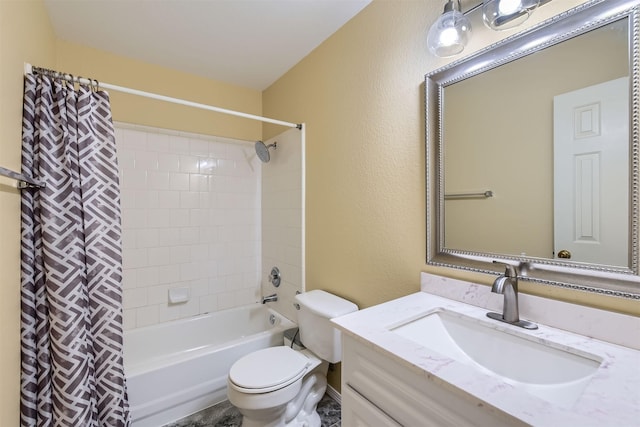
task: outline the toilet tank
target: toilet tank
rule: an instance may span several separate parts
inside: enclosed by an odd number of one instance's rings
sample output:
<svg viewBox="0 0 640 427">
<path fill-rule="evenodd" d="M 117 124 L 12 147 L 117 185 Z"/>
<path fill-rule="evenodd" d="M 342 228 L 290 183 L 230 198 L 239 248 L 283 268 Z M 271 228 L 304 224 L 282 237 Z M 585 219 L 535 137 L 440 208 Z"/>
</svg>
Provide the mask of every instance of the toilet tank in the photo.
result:
<svg viewBox="0 0 640 427">
<path fill-rule="evenodd" d="M 313 290 L 295 296 L 296 301 L 300 306 L 298 313 L 298 322 L 301 340 L 304 346 L 311 350 L 314 354 L 322 359 L 335 364 L 341 360 L 341 338 L 340 331 L 334 328 L 329 319 L 350 313 L 359 310 L 354 303 L 322 290 Z"/>
</svg>

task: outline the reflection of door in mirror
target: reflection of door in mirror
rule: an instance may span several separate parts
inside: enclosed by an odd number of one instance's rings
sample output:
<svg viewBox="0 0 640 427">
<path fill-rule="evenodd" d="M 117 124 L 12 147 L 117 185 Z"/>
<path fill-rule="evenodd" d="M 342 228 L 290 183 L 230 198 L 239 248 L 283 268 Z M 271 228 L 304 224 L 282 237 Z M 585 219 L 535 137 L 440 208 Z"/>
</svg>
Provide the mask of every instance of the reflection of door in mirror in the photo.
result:
<svg viewBox="0 0 640 427">
<path fill-rule="evenodd" d="M 629 79 L 624 77 L 554 97 L 554 244 L 556 257 L 570 257 L 571 261 L 595 263 L 617 266 L 628 266 L 629 231 L 628 226 L 628 166 L 629 142 L 628 107 Z"/>
<path fill-rule="evenodd" d="M 544 49 L 444 87 L 442 108 L 444 193 L 472 193 L 492 189 L 494 197 L 484 199 L 444 200 L 444 248 L 454 250 L 554 259 L 554 212 L 559 210 L 554 208 L 554 137 L 553 101 L 555 96 L 608 81 L 629 76 L 628 19 L 624 18 Z M 629 223 L 628 199 L 624 205 L 613 206 Z M 594 263 L 611 265 L 609 260 L 599 260 Z M 626 262 L 613 264 L 628 266 Z M 629 138 L 625 148 L 629 150 Z M 623 248 L 628 250 L 628 241 Z"/>
</svg>

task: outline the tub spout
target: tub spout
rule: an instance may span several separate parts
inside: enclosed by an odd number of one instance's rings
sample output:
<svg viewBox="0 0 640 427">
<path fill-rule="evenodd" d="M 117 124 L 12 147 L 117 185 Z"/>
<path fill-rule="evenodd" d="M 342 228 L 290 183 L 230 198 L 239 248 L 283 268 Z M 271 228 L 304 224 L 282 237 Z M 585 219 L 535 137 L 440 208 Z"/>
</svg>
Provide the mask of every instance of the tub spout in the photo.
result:
<svg viewBox="0 0 640 427">
<path fill-rule="evenodd" d="M 273 294 L 268 296 L 262 297 L 262 304 L 264 304 L 268 302 L 274 302 L 278 300 L 277 294 Z"/>
</svg>

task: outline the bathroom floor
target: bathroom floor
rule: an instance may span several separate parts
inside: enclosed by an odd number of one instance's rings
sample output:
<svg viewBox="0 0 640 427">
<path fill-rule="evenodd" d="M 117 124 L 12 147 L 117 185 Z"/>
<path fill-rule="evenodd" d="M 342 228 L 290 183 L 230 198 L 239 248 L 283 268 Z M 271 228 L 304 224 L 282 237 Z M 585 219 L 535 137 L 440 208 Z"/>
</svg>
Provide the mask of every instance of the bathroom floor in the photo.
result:
<svg viewBox="0 0 640 427">
<path fill-rule="evenodd" d="M 237 409 L 227 401 L 225 401 L 175 422 L 166 425 L 165 427 L 241 427 L 241 416 Z M 339 403 L 327 395 L 325 395 L 318 404 L 317 410 L 321 419 L 321 427 L 341 427 L 341 408 Z"/>
</svg>

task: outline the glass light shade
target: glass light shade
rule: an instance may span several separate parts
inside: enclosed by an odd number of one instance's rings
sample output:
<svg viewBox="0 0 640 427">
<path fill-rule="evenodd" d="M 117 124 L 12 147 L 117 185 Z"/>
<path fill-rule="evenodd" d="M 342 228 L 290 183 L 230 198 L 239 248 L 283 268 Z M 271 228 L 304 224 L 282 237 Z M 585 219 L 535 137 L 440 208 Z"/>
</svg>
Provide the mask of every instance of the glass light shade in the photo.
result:
<svg viewBox="0 0 640 427">
<path fill-rule="evenodd" d="M 468 42 L 471 31 L 471 24 L 468 18 L 458 10 L 449 10 L 442 14 L 438 19 L 431 27 L 428 33 L 427 42 L 429 50 L 435 55 L 441 57 L 446 57 L 456 55 L 463 51 Z"/>
<path fill-rule="evenodd" d="M 483 14 L 483 19 L 486 26 L 494 30 L 503 30 L 515 27 L 525 22 L 537 7 L 538 7 L 540 0 L 483 0 L 483 4 L 482 8 Z"/>
</svg>

